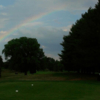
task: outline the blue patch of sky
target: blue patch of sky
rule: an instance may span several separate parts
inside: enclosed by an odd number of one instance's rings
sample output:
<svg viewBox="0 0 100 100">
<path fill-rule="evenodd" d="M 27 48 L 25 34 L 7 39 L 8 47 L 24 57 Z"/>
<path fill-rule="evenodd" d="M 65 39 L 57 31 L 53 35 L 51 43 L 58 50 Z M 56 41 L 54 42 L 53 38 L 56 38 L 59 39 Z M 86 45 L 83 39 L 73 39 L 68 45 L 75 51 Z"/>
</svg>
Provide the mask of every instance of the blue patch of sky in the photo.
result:
<svg viewBox="0 0 100 100">
<path fill-rule="evenodd" d="M 17 0 L 0 0 L 0 5 L 7 6 L 14 4 L 14 2 Z"/>
<path fill-rule="evenodd" d="M 74 14 L 68 11 L 56 11 L 58 12 L 54 12 L 45 16 L 40 19 L 37 20 L 39 21 L 43 21 L 44 23 L 44 25 L 49 26 L 58 27 L 62 27 L 74 24 L 76 21 L 77 20 L 81 18 L 81 14 L 83 13 L 79 12 L 81 13 Z"/>
</svg>

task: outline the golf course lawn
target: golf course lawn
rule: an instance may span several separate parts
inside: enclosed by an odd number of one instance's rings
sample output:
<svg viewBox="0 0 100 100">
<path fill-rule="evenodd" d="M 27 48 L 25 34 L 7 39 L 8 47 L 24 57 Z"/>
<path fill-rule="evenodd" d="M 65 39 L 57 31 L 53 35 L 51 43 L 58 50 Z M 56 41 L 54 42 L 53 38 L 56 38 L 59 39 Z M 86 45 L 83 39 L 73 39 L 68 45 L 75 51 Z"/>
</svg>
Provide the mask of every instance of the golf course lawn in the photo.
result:
<svg viewBox="0 0 100 100">
<path fill-rule="evenodd" d="M 1 82 L 0 85 L 0 100 L 99 100 L 100 96 L 100 83 L 96 82 L 79 81 L 50 81 L 52 82 L 44 81 L 34 81 L 32 82 L 28 81 L 24 81 L 20 82 L 16 81 L 17 82 Z M 30 85 L 33 84 L 33 86 Z M 18 90 L 18 92 L 15 91 Z"/>
<path fill-rule="evenodd" d="M 91 76 L 81 75 L 74 73 L 67 73 L 57 72 L 59 73 L 51 72 L 37 72 L 37 73 L 33 75 L 29 74 L 26 76 L 22 73 L 18 73 L 18 75 L 15 75 L 14 72 L 10 72 L 6 70 L 2 71 L 2 76 L 0 79 L 0 100 L 99 100 L 100 96 L 100 82 L 96 80 L 96 78 L 95 76 Z M 15 91 L 18 90 L 18 92 Z M 32 85 L 33 83 L 33 87 Z"/>
</svg>

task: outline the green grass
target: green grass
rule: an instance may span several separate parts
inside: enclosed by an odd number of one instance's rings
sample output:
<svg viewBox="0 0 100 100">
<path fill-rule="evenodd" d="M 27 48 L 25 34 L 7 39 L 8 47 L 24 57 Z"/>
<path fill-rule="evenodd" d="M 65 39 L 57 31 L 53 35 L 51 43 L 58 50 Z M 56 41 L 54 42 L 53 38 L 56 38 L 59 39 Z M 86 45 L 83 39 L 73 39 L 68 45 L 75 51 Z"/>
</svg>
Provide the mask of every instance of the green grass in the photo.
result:
<svg viewBox="0 0 100 100">
<path fill-rule="evenodd" d="M 1 82 L 0 85 L 0 100 L 99 100 L 100 96 L 100 83 L 96 82 L 92 82 L 76 81 L 69 81 L 63 82 L 65 81 L 61 82 L 59 81 L 53 82 L 55 81 L 51 82 L 46 81 L 44 82 L 35 82 L 37 81 L 29 82 L 30 81 L 26 82 L 27 81 L 23 82 L 19 82 L 15 81 L 17 82 Z M 16 90 L 18 89 L 20 91 L 17 93 L 14 91 Z M 32 88 L 31 84 L 35 84 L 34 85 Z"/>
<path fill-rule="evenodd" d="M 98 82 L 96 76 L 85 75 L 73 73 L 63 72 L 65 73 L 60 72 L 54 73 L 56 72 L 46 72 L 40 71 L 33 75 L 29 74 L 26 76 L 22 73 L 18 73 L 18 75 L 15 75 L 13 71 L 5 70 L 3 70 L 2 73 L 2 78 L 0 78 L 0 100 L 99 100 L 100 96 L 100 82 Z M 16 94 L 15 90 L 19 90 L 18 94 L 17 92 Z M 34 85 L 32 88 L 31 84 L 35 84 Z"/>
</svg>

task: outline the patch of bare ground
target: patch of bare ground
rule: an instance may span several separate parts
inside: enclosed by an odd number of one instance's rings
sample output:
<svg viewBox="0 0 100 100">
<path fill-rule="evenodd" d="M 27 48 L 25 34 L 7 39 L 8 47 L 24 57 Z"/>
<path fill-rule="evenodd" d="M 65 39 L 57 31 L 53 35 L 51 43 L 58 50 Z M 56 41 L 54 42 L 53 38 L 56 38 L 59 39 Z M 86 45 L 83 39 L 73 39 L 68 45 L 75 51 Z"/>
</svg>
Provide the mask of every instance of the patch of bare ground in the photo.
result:
<svg viewBox="0 0 100 100">
<path fill-rule="evenodd" d="M 82 80 L 81 78 L 74 78 L 76 79 L 71 79 L 70 81 Z"/>
<path fill-rule="evenodd" d="M 83 80 L 97 80 L 97 77 L 88 77 L 84 78 L 76 78 L 70 79 L 70 81 L 74 81 Z"/>
<path fill-rule="evenodd" d="M 33 80 L 34 81 L 38 80 L 51 81 L 49 80 L 54 81 L 63 81 L 67 79 L 63 77 L 55 77 L 51 75 L 45 75 L 41 74 L 43 75 L 34 75 L 30 77 L 31 76 L 26 76 L 22 78 L 19 78 L 19 80 Z"/>
</svg>

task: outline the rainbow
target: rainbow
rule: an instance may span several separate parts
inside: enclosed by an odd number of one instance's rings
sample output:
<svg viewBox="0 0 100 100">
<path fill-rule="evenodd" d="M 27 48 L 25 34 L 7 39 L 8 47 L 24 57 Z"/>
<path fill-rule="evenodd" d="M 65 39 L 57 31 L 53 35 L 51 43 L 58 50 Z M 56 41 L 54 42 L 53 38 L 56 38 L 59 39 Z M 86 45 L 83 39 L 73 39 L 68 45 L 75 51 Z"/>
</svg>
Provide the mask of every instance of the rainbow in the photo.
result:
<svg viewBox="0 0 100 100">
<path fill-rule="evenodd" d="M 0 37 L 0 41 L 4 40 L 6 38 L 15 32 L 22 27 L 26 25 L 27 25 L 27 23 L 33 22 L 41 18 L 46 15 L 46 13 L 42 13 L 36 16 L 31 17 L 27 19 L 20 24 L 14 27 L 8 31 L 6 32 L 2 32 L 1 36 Z"/>
<path fill-rule="evenodd" d="M 34 16 L 27 19 L 20 24 L 14 27 L 8 31 L 1 34 L 0 39 L 1 42 L 3 40 L 15 32 L 22 27 L 28 24 L 29 23 L 34 22 L 39 19 L 40 19 L 45 16 L 48 15 L 50 15 L 55 12 L 59 11 L 64 10 L 65 5 L 64 5 L 58 9 L 53 10 L 55 11 L 50 12 L 46 13 L 48 12 L 38 14 L 37 16 Z"/>
</svg>

